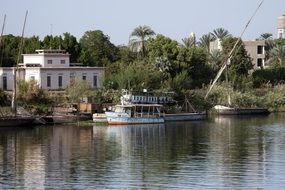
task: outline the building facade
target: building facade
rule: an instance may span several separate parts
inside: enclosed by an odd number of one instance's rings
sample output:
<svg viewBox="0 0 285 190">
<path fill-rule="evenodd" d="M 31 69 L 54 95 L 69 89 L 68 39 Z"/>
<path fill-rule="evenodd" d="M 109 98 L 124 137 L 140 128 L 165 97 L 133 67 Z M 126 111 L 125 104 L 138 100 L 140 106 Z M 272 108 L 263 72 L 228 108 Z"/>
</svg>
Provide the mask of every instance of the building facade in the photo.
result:
<svg viewBox="0 0 285 190">
<path fill-rule="evenodd" d="M 102 86 L 102 84 L 104 73 L 104 67 L 92 67 L 74 66 L 79 64 L 74 63 L 70 63 L 70 55 L 63 50 L 36 50 L 36 54 L 23 54 L 23 63 L 19 64 L 17 75 L 17 79 L 28 81 L 32 80 L 36 81 L 40 88 L 51 90 L 63 90 L 69 85 L 72 80 L 79 79 L 88 81 L 92 88 L 97 88 Z M 0 88 L 4 90 L 12 91 L 14 83 L 13 75 L 14 77 L 15 67 L 2 67 L 0 70 Z"/>
<path fill-rule="evenodd" d="M 254 67 L 254 69 L 264 68 L 266 66 L 265 63 L 265 40 L 259 40 L 255 41 L 243 41 L 244 46 L 245 48 L 252 60 L 252 63 Z M 212 52 L 216 50 L 222 51 L 222 46 L 220 40 L 216 40 L 212 42 L 210 42 L 210 52 Z"/>
<path fill-rule="evenodd" d="M 277 19 L 277 38 L 283 38 L 284 40 L 285 36 L 285 15 L 281 15 L 283 16 L 279 16 Z"/>
</svg>

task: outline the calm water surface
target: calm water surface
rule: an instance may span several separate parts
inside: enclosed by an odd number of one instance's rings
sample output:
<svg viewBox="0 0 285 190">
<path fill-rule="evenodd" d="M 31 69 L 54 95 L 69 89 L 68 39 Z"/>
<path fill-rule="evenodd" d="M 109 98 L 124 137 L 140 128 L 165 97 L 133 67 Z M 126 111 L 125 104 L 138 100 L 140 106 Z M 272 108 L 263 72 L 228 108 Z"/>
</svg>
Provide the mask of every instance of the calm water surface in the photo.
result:
<svg viewBox="0 0 285 190">
<path fill-rule="evenodd" d="M 126 126 L 96 126 L 92 127 L 62 126 L 49 126 L 30 128 L 0 129 L 0 189 L 206 189 L 210 188 L 217 189 L 229 188 L 236 189 L 260 188 L 271 189 L 285 189 L 285 114 L 272 114 L 264 117 L 219 117 L 200 122 L 174 123 L 168 123 L 164 125 Z"/>
</svg>

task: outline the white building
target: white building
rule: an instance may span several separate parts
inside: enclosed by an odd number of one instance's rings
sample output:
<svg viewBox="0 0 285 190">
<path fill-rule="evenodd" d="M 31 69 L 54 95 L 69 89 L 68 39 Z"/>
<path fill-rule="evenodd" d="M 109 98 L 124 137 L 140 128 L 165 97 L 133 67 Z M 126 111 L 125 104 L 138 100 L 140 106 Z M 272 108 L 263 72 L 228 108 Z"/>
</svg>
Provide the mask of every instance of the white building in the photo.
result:
<svg viewBox="0 0 285 190">
<path fill-rule="evenodd" d="M 281 15 L 283 16 L 279 16 L 277 19 L 277 38 L 285 38 L 285 15 Z"/>
<path fill-rule="evenodd" d="M 18 76 L 17 74 L 18 79 L 27 81 L 34 80 L 38 83 L 39 87 L 50 90 L 61 90 L 67 87 L 71 83 L 69 82 L 75 79 L 75 78 L 85 80 L 89 82 L 92 88 L 101 87 L 104 73 L 104 67 L 91 67 L 75 66 L 75 63 L 70 63 L 70 55 L 63 50 L 54 50 L 46 49 L 44 50 L 36 50 L 36 54 L 23 54 L 23 63 L 19 65 Z M 0 67 L 0 88 L 4 90 L 13 90 L 14 81 L 13 79 L 13 75 L 15 68 L 11 67 Z"/>
</svg>

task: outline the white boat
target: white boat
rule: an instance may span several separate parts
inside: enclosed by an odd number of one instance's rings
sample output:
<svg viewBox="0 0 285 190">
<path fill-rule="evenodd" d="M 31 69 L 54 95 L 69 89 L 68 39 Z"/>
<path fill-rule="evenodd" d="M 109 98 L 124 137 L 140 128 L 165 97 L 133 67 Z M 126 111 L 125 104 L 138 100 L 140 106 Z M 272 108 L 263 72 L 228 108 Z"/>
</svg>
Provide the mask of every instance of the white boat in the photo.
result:
<svg viewBox="0 0 285 190">
<path fill-rule="evenodd" d="M 94 113 L 92 116 L 93 122 L 98 123 L 102 123 L 107 122 L 107 118 L 105 113 Z"/>
<path fill-rule="evenodd" d="M 160 123 L 164 123 L 164 118 L 160 111 L 162 105 L 156 104 L 132 104 L 128 105 L 117 105 L 115 106 L 115 110 L 110 112 L 109 111 L 105 112 L 107 119 L 108 123 L 112 125 L 133 124 L 149 124 Z"/>
<path fill-rule="evenodd" d="M 219 115 L 248 115 L 263 114 L 265 115 L 270 113 L 268 109 L 264 108 L 236 108 L 219 105 L 215 105 L 217 106 L 214 106 L 215 110 L 217 111 Z"/>
</svg>

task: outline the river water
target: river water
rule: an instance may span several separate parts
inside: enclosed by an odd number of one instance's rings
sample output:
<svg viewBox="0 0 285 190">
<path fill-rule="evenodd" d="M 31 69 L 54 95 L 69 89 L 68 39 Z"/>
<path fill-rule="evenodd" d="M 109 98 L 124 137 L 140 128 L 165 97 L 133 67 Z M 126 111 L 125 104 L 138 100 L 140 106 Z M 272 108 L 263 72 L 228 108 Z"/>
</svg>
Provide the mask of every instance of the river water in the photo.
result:
<svg viewBox="0 0 285 190">
<path fill-rule="evenodd" d="M 0 129 L 0 189 L 133 189 L 250 189 L 262 188 L 267 189 L 285 189 L 285 114 L 272 114 L 268 116 L 256 117 L 221 117 L 211 118 L 205 121 L 193 122 L 168 123 L 164 125 L 120 126 L 104 126 L 80 127 L 73 125 L 66 126 L 61 125 L 27 128 Z"/>
</svg>

